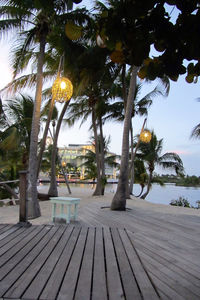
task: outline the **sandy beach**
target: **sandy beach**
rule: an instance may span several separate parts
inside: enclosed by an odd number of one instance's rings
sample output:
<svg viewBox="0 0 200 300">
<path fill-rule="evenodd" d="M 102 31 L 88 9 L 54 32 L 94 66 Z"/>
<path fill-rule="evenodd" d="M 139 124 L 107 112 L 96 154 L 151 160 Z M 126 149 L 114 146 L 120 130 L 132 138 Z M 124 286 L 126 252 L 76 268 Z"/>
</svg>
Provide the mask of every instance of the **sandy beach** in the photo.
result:
<svg viewBox="0 0 200 300">
<path fill-rule="evenodd" d="M 181 207 L 176 207 L 168 205 L 151 203 L 141 199 L 132 196 L 130 200 L 127 200 L 127 207 L 134 209 L 134 207 L 141 209 L 141 210 L 158 212 L 168 214 L 179 215 L 184 214 L 191 215 L 200 216 L 200 209 L 187 208 Z M 112 200 L 114 194 L 111 192 L 107 193 L 103 196 L 92 196 L 94 190 L 87 186 L 81 187 L 72 187 L 71 189 L 73 197 L 81 198 L 80 209 L 84 209 L 84 205 L 88 205 L 89 204 L 97 201 L 102 203 L 102 206 L 109 206 Z M 0 207 L 0 223 L 14 224 L 18 222 L 19 218 L 19 206 L 18 205 L 14 206 L 8 206 Z M 48 201 L 41 201 L 40 203 L 41 213 L 41 217 L 30 221 L 33 224 L 51 224 L 51 203 Z M 59 196 L 69 196 L 68 189 L 62 186 L 58 188 Z M 47 192 L 48 186 L 41 185 L 38 188 L 39 191 L 43 193 Z"/>
</svg>

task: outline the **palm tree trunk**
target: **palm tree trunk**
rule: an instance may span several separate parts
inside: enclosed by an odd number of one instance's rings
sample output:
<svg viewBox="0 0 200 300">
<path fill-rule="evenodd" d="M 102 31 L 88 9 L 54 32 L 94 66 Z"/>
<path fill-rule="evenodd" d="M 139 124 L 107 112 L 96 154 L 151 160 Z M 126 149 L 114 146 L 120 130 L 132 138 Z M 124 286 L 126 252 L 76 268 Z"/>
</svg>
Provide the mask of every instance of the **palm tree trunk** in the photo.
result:
<svg viewBox="0 0 200 300">
<path fill-rule="evenodd" d="M 144 189 L 144 185 L 142 184 L 140 184 L 141 188 L 141 190 L 139 194 L 137 195 L 134 196 L 136 197 L 140 197 L 142 194 Z"/>
<path fill-rule="evenodd" d="M 62 121 L 65 113 L 70 102 L 70 101 L 66 102 L 65 103 L 63 109 L 58 120 L 55 134 L 53 140 L 52 152 L 51 159 L 51 171 L 50 186 L 48 191 L 48 195 L 51 197 L 57 197 L 58 195 L 57 185 L 56 178 L 56 161 L 57 147 L 57 143 L 60 130 Z"/>
<path fill-rule="evenodd" d="M 54 99 L 52 98 L 50 105 L 49 111 L 48 113 L 48 117 L 46 122 L 45 129 L 43 135 L 43 136 L 40 147 L 40 151 L 38 155 L 38 159 L 37 172 L 37 177 L 38 177 L 40 170 L 42 158 L 43 153 L 45 148 L 46 140 L 47 136 L 50 123 L 50 122 L 52 118 L 53 111 L 54 105 Z"/>
<path fill-rule="evenodd" d="M 126 112 L 127 100 L 127 91 L 126 76 L 126 64 L 123 64 L 122 69 L 122 90 L 124 105 L 124 112 Z M 126 198 L 129 199 L 130 199 L 129 184 L 129 180 L 127 180 L 126 187 Z"/>
<path fill-rule="evenodd" d="M 130 194 L 133 194 L 133 190 L 134 180 L 135 175 L 134 170 L 134 163 L 137 151 L 140 144 L 140 138 L 139 138 L 135 148 L 135 151 L 132 155 L 132 145 L 131 148 L 131 162 L 129 170 L 129 174 L 131 174 L 131 178 L 129 190 L 130 190 Z M 140 132 L 141 134 L 144 129 L 144 127 L 147 119 L 146 117 L 143 123 L 143 124 L 142 128 Z M 133 133 L 131 138 L 132 140 L 133 143 Z M 131 126 L 132 128 L 132 124 L 131 122 Z M 141 193 L 140 194 L 141 196 Z"/>
<path fill-rule="evenodd" d="M 136 86 L 136 82 L 138 67 L 133 66 L 131 75 L 129 91 L 127 101 L 125 116 L 123 133 L 122 148 L 121 160 L 120 171 L 119 179 L 116 193 L 115 194 L 111 204 L 111 209 L 114 210 L 125 210 L 126 208 L 126 194 L 128 177 L 128 173 L 129 151 L 129 135 L 131 119 L 133 103 L 135 92 Z"/>
<path fill-rule="evenodd" d="M 133 162 L 132 168 L 130 168 L 129 176 L 131 175 L 130 183 L 129 188 L 129 192 L 131 196 L 133 194 L 132 190 L 133 192 L 134 176 L 134 161 L 135 157 L 134 153 L 133 138 L 133 132 L 132 121 L 131 123 L 130 133 L 131 139 L 131 162 Z"/>
<path fill-rule="evenodd" d="M 101 176 L 101 180 L 102 188 L 101 195 L 104 195 L 106 181 L 105 170 L 105 160 L 104 141 L 103 130 L 102 119 L 103 118 L 99 117 L 100 136 L 100 143 L 101 159 L 101 169 L 102 173 Z"/>
<path fill-rule="evenodd" d="M 153 170 L 150 170 L 149 174 L 149 178 L 147 186 L 147 190 L 146 191 L 140 198 L 145 199 L 148 194 L 150 190 L 152 180 L 153 176 Z"/>
<path fill-rule="evenodd" d="M 100 161 L 99 144 L 97 132 L 96 117 L 95 107 L 93 105 L 92 107 L 92 122 L 94 134 L 95 142 L 95 152 L 96 156 L 97 172 L 97 182 L 95 190 L 92 196 L 101 195 L 102 190 L 101 177 L 101 165 Z"/>
<path fill-rule="evenodd" d="M 18 196 L 15 192 L 9 185 L 5 183 L 1 183 L 1 184 L 12 196 L 13 197 L 15 198 L 13 199 L 18 199 L 19 197 Z"/>
<path fill-rule="evenodd" d="M 39 217 L 41 215 L 39 203 L 37 195 L 37 159 L 38 139 L 40 119 L 40 114 L 42 94 L 43 74 L 43 67 L 45 50 L 46 40 L 46 35 L 41 35 L 40 38 L 40 48 L 38 60 L 37 73 L 37 78 L 36 91 L 34 108 L 32 124 L 31 133 L 30 151 L 29 158 L 29 174 L 28 197 L 28 219 Z"/>
<path fill-rule="evenodd" d="M 122 89 L 124 104 L 124 111 L 126 110 L 127 98 L 127 92 L 126 77 L 126 64 L 123 64 L 122 69 Z"/>
<path fill-rule="evenodd" d="M 68 189 L 69 194 L 71 194 L 72 193 L 70 188 L 67 176 L 62 164 L 61 158 L 60 157 L 58 153 L 58 159 L 61 170 L 65 180 L 65 183 Z"/>
</svg>

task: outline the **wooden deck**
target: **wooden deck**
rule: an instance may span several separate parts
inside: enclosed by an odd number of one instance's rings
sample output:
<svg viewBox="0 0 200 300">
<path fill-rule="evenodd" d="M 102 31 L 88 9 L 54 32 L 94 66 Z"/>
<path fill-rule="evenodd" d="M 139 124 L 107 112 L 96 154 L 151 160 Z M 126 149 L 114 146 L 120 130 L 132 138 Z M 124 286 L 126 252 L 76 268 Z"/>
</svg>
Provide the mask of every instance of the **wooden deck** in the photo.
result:
<svg viewBox="0 0 200 300">
<path fill-rule="evenodd" d="M 0 299 L 65 299 L 98 300 L 139 299 L 169 299 L 176 300 L 183 299 L 187 300 L 200 299 L 200 216 L 164 214 L 133 207 L 133 209 L 125 212 L 113 212 L 106 208 L 101 210 L 102 203 L 95 202 L 82 207 L 79 212 L 79 221 L 67 226 L 54 226 L 48 225 L 32 226 L 26 229 L 20 228 L 15 225 L 0 225 Z"/>
<path fill-rule="evenodd" d="M 17 226 L 10 226 L 0 225 L 0 296 L 4 299 L 53 299 L 99 300 L 114 299 L 112 300 L 131 299 L 159 299 L 157 292 L 142 263 L 134 247 L 132 240 L 132 233 L 125 230 L 120 230 L 116 229 L 87 227 L 59 226 L 33 226 L 25 229 Z"/>
</svg>

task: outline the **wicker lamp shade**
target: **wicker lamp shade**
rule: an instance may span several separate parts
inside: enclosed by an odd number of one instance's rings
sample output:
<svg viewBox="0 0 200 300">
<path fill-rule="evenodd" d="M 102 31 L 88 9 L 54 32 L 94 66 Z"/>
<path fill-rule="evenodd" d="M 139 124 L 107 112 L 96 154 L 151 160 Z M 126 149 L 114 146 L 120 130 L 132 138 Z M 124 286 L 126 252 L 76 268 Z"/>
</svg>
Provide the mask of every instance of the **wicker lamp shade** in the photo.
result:
<svg viewBox="0 0 200 300">
<path fill-rule="evenodd" d="M 54 99 L 54 100 L 62 103 L 68 101 L 72 97 L 73 91 L 73 86 L 70 80 L 64 77 L 58 77 L 54 82 L 52 88 L 52 96 Z"/>
<path fill-rule="evenodd" d="M 151 132 L 147 130 L 143 130 L 140 135 L 140 140 L 145 143 L 149 143 L 151 139 Z"/>
</svg>

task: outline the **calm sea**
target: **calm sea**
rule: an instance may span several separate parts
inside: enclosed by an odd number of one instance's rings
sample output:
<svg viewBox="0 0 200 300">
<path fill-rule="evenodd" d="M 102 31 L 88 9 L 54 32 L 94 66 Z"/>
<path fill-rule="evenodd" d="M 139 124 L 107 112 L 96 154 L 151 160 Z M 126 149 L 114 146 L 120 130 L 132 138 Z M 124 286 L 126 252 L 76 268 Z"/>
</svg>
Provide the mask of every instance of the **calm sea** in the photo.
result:
<svg viewBox="0 0 200 300">
<path fill-rule="evenodd" d="M 188 187 L 176 186 L 173 184 L 166 184 L 165 186 L 161 186 L 157 184 L 153 184 L 151 189 L 147 197 L 146 198 L 147 201 L 154 203 L 169 205 L 172 199 L 173 200 L 178 200 L 180 196 L 186 199 L 187 199 L 191 206 L 196 207 L 197 207 L 196 201 L 200 201 L 200 187 L 196 188 L 197 187 Z M 115 193 L 117 186 L 117 184 L 107 184 L 106 187 L 106 191 L 108 192 Z M 78 184 L 69 184 L 72 186 L 78 186 L 82 188 L 87 188 L 93 186 L 90 184 L 80 184 L 76 183 Z M 134 185 L 133 193 L 137 196 L 140 192 L 140 186 L 137 184 Z M 62 183 L 61 185 L 66 185 Z"/>
<path fill-rule="evenodd" d="M 147 196 L 146 200 L 153 203 L 165 204 L 167 205 L 172 201 L 170 200 L 175 200 L 179 198 L 179 197 L 183 197 L 187 199 L 190 204 L 195 207 L 197 206 L 196 201 L 200 201 L 200 188 L 176 186 L 172 184 L 166 184 L 165 186 L 161 186 L 157 184 L 153 184 L 148 196 Z M 112 192 L 114 193 L 116 189 L 117 185 L 115 184 L 108 184 L 106 188 L 107 191 Z M 140 192 L 140 186 L 136 184 L 135 183 L 133 191 L 134 195 L 138 195 Z"/>
</svg>

